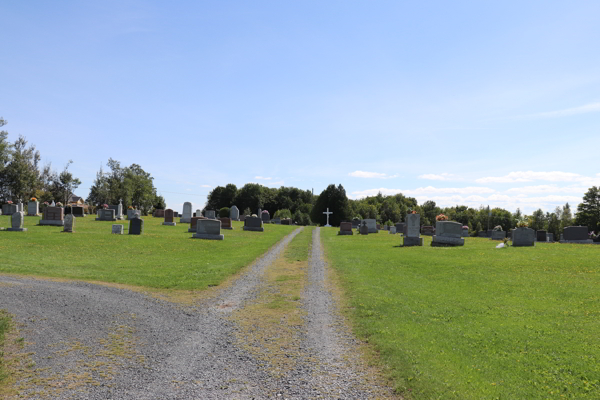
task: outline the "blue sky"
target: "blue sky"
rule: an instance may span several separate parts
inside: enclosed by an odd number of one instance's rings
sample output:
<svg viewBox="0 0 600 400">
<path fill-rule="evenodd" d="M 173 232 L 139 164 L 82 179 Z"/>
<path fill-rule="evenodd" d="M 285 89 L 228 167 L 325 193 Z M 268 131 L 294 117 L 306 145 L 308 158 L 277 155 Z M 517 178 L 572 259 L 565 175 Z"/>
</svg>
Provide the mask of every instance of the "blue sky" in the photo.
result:
<svg viewBox="0 0 600 400">
<path fill-rule="evenodd" d="M 59 170 L 72 158 L 71 171 L 83 181 L 76 194 L 87 197 L 97 171 L 110 157 L 126 165 L 138 163 L 155 178 L 155 184 L 171 208 L 180 209 L 186 200 L 201 208 L 210 189 L 221 184 L 256 182 L 273 187 L 292 186 L 320 193 L 329 183 L 342 184 L 350 197 L 401 192 L 422 201 L 430 199 L 441 205 L 495 206 L 529 213 L 538 208 L 550 211 L 567 201 L 575 207 L 588 187 L 600 184 L 600 1 L 418 2 L 384 1 L 222 2 L 190 1 L 17 2 L 0 1 L 0 78 L 0 116 L 6 118 L 10 141 L 22 134 L 41 151 L 43 160 Z"/>
</svg>

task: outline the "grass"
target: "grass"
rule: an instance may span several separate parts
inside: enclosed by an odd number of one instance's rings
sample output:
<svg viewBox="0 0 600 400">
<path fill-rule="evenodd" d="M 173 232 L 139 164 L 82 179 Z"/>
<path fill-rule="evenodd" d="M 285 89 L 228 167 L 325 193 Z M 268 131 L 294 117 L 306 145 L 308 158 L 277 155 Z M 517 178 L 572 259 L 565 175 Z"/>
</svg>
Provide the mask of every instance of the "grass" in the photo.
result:
<svg viewBox="0 0 600 400">
<path fill-rule="evenodd" d="M 3 310 L 0 310 L 0 382 L 2 382 L 7 376 L 4 363 L 4 347 L 5 337 L 10 327 L 11 319 L 9 315 Z"/>
<path fill-rule="evenodd" d="M 399 247 L 401 236 L 382 233 L 365 236 L 337 236 L 337 229 L 324 228 L 321 232 L 328 259 L 340 278 L 346 294 L 349 315 L 357 335 L 372 345 L 379 355 L 379 359 L 400 393 L 408 399 L 600 399 L 600 267 L 600 246 L 537 243 L 536 247 L 495 249 L 496 242 L 481 238 L 467 238 L 465 247 L 433 248 L 429 246 L 431 239 L 425 236 L 425 247 Z"/>
<path fill-rule="evenodd" d="M 219 241 L 192 239 L 192 233 L 188 233 L 189 224 L 178 224 L 174 227 L 161 225 L 163 218 L 144 217 L 144 235 L 127 235 L 128 221 L 107 222 L 95 220 L 94 215 L 76 219 L 75 233 L 62 233 L 62 227 L 50 226 L 38 226 L 39 217 L 25 217 L 26 232 L 0 231 L 0 251 L 2 258 L 0 273 L 107 282 L 158 289 L 202 290 L 219 284 L 264 253 L 273 245 L 297 227 L 266 224 L 264 233 L 243 231 L 243 222 L 233 222 L 234 230 L 222 230 L 226 240 Z M 125 235 L 111 235 L 112 223 L 125 225 Z M 10 227 L 10 216 L 0 216 L 0 226 Z"/>
</svg>

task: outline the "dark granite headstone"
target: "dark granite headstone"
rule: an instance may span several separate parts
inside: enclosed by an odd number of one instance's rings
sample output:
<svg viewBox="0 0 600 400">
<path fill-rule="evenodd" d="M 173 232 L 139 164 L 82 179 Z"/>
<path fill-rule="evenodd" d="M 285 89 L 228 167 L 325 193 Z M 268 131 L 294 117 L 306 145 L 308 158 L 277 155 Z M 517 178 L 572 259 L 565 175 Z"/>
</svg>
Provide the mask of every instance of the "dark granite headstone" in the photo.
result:
<svg viewBox="0 0 600 400">
<path fill-rule="evenodd" d="M 340 230 L 338 233 L 338 235 L 353 235 L 352 224 L 351 222 L 341 222 L 340 225 Z"/>
<path fill-rule="evenodd" d="M 547 232 L 544 230 L 538 230 L 536 233 L 536 240 L 539 242 L 546 242 L 547 240 Z"/>
<path fill-rule="evenodd" d="M 566 241 L 576 241 L 587 240 L 589 239 L 588 228 L 587 226 L 571 226 L 565 228 L 563 234 L 563 239 Z"/>
<path fill-rule="evenodd" d="M 243 230 L 246 231 L 258 231 L 262 232 L 264 231 L 263 222 L 261 218 L 257 217 L 246 217 L 244 221 L 244 225 Z"/>
<path fill-rule="evenodd" d="M 144 220 L 136 216 L 136 217 L 130 219 L 129 226 L 129 234 L 132 235 L 139 235 L 143 234 L 144 224 Z"/>
</svg>

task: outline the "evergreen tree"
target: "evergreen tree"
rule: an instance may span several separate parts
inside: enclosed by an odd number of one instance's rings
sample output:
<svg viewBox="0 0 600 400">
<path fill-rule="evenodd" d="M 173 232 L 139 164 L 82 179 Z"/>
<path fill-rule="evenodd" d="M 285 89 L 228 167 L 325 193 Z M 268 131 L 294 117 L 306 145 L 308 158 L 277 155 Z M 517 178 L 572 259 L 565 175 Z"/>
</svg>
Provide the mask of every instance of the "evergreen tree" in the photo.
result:
<svg viewBox="0 0 600 400">
<path fill-rule="evenodd" d="M 578 205 L 576 219 L 576 224 L 587 226 L 590 231 L 597 231 L 600 227 L 600 187 L 592 186 L 584 195 L 583 202 Z"/>
<path fill-rule="evenodd" d="M 330 225 L 339 226 L 340 222 L 348 220 L 348 199 L 345 190 L 341 184 L 336 187 L 334 184 L 330 184 L 319 196 L 313 208 L 311 217 L 312 221 L 320 224 L 321 225 L 325 225 L 327 219 L 325 214 L 322 213 L 328 209 L 334 213 L 330 215 L 329 220 Z"/>
</svg>

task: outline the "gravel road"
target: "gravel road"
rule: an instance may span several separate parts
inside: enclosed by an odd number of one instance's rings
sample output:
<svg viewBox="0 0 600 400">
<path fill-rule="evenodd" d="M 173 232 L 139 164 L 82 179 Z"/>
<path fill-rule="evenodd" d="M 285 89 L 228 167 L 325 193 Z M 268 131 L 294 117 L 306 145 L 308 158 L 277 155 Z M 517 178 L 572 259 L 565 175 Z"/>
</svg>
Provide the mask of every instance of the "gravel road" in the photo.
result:
<svg viewBox="0 0 600 400">
<path fill-rule="evenodd" d="M 252 265 L 232 284 L 213 297 L 193 306 L 182 306 L 132 291 L 81 282 L 60 282 L 5 276 L 0 276 L 0 307 L 15 315 L 26 344 L 23 351 L 28 354 L 26 370 L 31 373 L 19 375 L 17 384 L 22 396 L 32 399 L 44 398 L 61 399 L 233 399 L 378 398 L 393 397 L 389 389 L 377 386 L 364 374 L 353 348 L 356 344 L 347 331 L 342 319 L 336 314 L 334 301 L 325 284 L 326 277 L 318 227 L 314 232 L 308 284 L 302 303 L 308 314 L 302 336 L 307 360 L 318 360 L 303 363 L 286 377 L 273 377 L 266 366 L 236 344 L 234 334 L 237 328 L 227 314 L 253 300 L 263 283 L 263 276 L 269 265 L 281 255 L 285 247 L 302 228 L 298 228 L 272 248 Z"/>
</svg>

